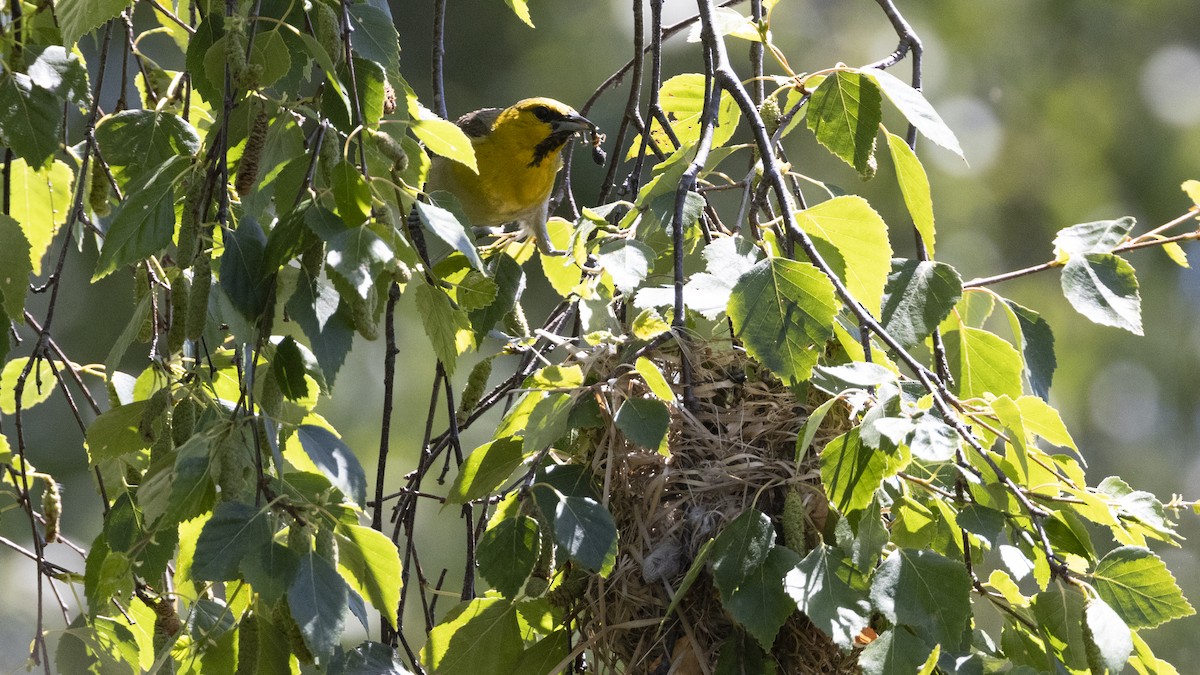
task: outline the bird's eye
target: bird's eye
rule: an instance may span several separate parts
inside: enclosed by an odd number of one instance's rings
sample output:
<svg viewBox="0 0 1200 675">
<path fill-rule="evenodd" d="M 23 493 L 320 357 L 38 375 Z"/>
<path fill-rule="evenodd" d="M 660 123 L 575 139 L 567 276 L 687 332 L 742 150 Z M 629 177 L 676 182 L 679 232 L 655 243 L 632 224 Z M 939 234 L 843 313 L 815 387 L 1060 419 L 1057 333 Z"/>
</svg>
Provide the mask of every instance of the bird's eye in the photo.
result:
<svg viewBox="0 0 1200 675">
<path fill-rule="evenodd" d="M 546 105 L 538 105 L 531 109 L 533 113 L 539 120 L 545 121 L 549 121 L 549 119 L 552 115 L 551 111 Z"/>
</svg>

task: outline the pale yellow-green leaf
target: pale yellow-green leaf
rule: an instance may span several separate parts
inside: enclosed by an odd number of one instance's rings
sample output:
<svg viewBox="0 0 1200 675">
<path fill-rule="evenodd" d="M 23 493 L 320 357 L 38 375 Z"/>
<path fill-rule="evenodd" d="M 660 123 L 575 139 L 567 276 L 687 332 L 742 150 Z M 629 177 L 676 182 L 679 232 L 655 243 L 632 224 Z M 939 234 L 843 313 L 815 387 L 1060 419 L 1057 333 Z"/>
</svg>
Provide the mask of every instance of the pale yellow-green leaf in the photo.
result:
<svg viewBox="0 0 1200 675">
<path fill-rule="evenodd" d="M 934 256 L 935 240 L 935 225 L 930 186 L 927 174 L 917 156 L 902 138 L 885 131 L 889 149 L 896 171 L 898 183 L 908 210 L 931 258 Z"/>
<path fill-rule="evenodd" d="M 887 280 L 892 254 L 885 222 L 866 200 L 857 196 L 841 196 L 821 203 L 805 210 L 796 212 L 797 222 L 800 228 L 817 239 L 817 244 L 826 260 L 843 279 L 851 293 L 874 315 L 879 315 L 883 291 Z"/>
<path fill-rule="evenodd" d="M 56 160 L 41 169 L 31 169 L 23 158 L 12 161 L 10 215 L 19 223 L 30 245 L 30 259 L 35 277 L 41 274 L 42 261 L 60 227 L 66 220 L 71 204 L 74 174 L 71 168 L 60 160 Z"/>
<path fill-rule="evenodd" d="M 531 28 L 535 27 L 532 21 L 530 12 L 527 0 L 505 0 L 506 4 L 510 7 L 519 19 Z"/>
<path fill-rule="evenodd" d="M 443 119 L 418 104 L 417 109 L 421 114 L 410 122 L 410 127 L 414 135 L 433 153 L 460 163 L 478 174 L 478 168 L 472 143 L 463 131 L 453 123 Z"/>
<path fill-rule="evenodd" d="M 1191 268 L 1184 250 L 1178 243 L 1171 242 L 1162 245 L 1162 249 L 1172 262 L 1183 268 Z"/>
<path fill-rule="evenodd" d="M 561 256 L 540 256 L 540 261 L 544 275 L 558 294 L 564 298 L 569 297 L 582 278 L 583 272 L 574 255 L 569 254 Z M 546 225 L 547 232 L 553 247 L 561 251 L 568 250 L 573 227 L 571 223 L 561 218 L 550 218 Z"/>
<path fill-rule="evenodd" d="M 670 330 L 670 325 L 659 315 L 657 311 L 651 308 L 643 310 L 634 320 L 630 330 L 636 338 L 640 340 L 649 340 Z"/>
<path fill-rule="evenodd" d="M 687 73 L 675 76 L 664 82 L 659 92 L 659 103 L 671 123 L 671 127 L 682 146 L 686 147 L 698 141 L 701 131 L 701 118 L 703 110 L 705 85 L 704 75 L 697 73 Z M 718 111 L 717 123 L 713 131 L 711 144 L 713 148 L 722 147 L 732 136 L 740 119 L 740 113 L 734 100 L 722 91 Z M 656 120 L 651 126 L 651 137 L 661 150 L 668 152 L 675 146 Z M 626 158 L 635 157 L 641 146 L 641 135 L 634 137 Z"/>
<path fill-rule="evenodd" d="M 1022 396 L 1015 402 L 1020 409 L 1024 425 L 1026 429 L 1056 446 L 1067 447 L 1079 451 L 1058 411 L 1041 398 L 1034 396 Z"/>
<path fill-rule="evenodd" d="M 56 387 L 54 371 L 47 359 L 39 359 L 35 367 L 31 369 L 25 380 L 21 400 L 21 407 L 24 411 L 48 399 Z M 9 361 L 0 372 L 0 411 L 10 416 L 16 413 L 16 388 L 18 381 L 28 362 L 29 357 L 20 357 Z M 59 362 L 55 367 L 60 370 L 65 366 Z"/>
<path fill-rule="evenodd" d="M 635 363 L 635 370 L 641 375 L 647 386 L 654 395 L 664 402 L 675 402 L 675 395 L 666 379 L 657 365 L 645 357 L 639 357 Z"/>
<path fill-rule="evenodd" d="M 1181 186 L 1183 190 L 1196 206 L 1200 207 L 1200 181 L 1192 179 L 1184 181 Z"/>
</svg>

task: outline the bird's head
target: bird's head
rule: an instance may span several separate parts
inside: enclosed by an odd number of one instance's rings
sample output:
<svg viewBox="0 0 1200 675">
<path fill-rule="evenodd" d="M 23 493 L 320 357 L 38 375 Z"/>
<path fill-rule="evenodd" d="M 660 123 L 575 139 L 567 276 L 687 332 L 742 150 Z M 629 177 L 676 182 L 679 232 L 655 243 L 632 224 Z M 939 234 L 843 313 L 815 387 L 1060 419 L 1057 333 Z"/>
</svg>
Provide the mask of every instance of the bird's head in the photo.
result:
<svg viewBox="0 0 1200 675">
<path fill-rule="evenodd" d="M 598 127 L 569 106 L 553 99 L 539 97 L 522 100 L 501 112 L 492 129 L 493 133 L 509 135 L 522 139 L 534 149 L 530 166 L 536 166 L 559 151 L 572 136 L 584 132 L 594 132 Z"/>
</svg>

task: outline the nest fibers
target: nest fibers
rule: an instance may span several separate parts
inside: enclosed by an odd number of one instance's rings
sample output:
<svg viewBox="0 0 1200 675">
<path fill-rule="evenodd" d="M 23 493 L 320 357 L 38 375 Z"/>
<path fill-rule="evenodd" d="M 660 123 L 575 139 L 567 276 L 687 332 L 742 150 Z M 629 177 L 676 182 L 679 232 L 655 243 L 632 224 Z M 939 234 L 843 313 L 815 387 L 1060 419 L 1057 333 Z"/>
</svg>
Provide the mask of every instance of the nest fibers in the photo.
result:
<svg viewBox="0 0 1200 675">
<path fill-rule="evenodd" d="M 828 506 L 821 487 L 816 455 L 827 442 L 848 429 L 847 415 L 838 405 L 827 415 L 808 453 L 796 462 L 796 439 L 802 425 L 825 397 L 814 391 L 802 402 L 785 385 L 749 360 L 740 348 L 707 346 L 692 351 L 695 404 L 691 410 L 673 405 L 669 436 L 670 458 L 632 444 L 612 425 L 598 433 L 590 449 L 593 471 L 603 482 L 603 496 L 621 534 L 615 567 L 608 578 L 590 577 L 574 604 L 582 637 L 590 647 L 598 671 L 638 675 L 712 675 L 722 644 L 739 633 L 723 607 L 708 572 L 702 573 L 668 617 L 668 607 L 700 547 L 745 510 L 755 508 L 771 516 L 778 525 L 789 490 L 804 503 L 806 543 L 786 542 L 801 553 L 819 540 Z M 769 655 L 781 673 L 857 673 L 856 653 L 845 654 L 797 611 L 781 629 Z M 679 382 L 679 356 L 661 353 L 651 357 L 671 381 Z M 614 411 L 622 398 L 642 396 L 639 380 L 619 391 L 617 386 L 605 392 Z"/>
</svg>

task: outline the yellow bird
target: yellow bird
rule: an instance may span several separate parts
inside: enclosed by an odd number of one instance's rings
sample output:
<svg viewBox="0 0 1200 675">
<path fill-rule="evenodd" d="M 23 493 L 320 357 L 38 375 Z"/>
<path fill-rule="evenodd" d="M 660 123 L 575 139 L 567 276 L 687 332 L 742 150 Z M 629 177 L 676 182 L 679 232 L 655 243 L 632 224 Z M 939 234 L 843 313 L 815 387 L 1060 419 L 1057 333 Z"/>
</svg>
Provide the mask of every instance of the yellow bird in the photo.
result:
<svg viewBox="0 0 1200 675">
<path fill-rule="evenodd" d="M 516 223 L 524 236 L 532 236 L 543 255 L 565 255 L 550 244 L 546 227 L 550 199 L 556 176 L 563 163 L 561 151 L 572 137 L 583 132 L 596 133 L 598 127 L 569 106 L 550 98 L 528 98 L 504 109 L 494 108 L 481 109 L 462 116 L 456 123 L 472 141 L 479 174 L 460 163 L 434 155 L 426 187 L 427 194 L 442 190 L 454 194 L 472 225 L 487 228 Z"/>
</svg>

